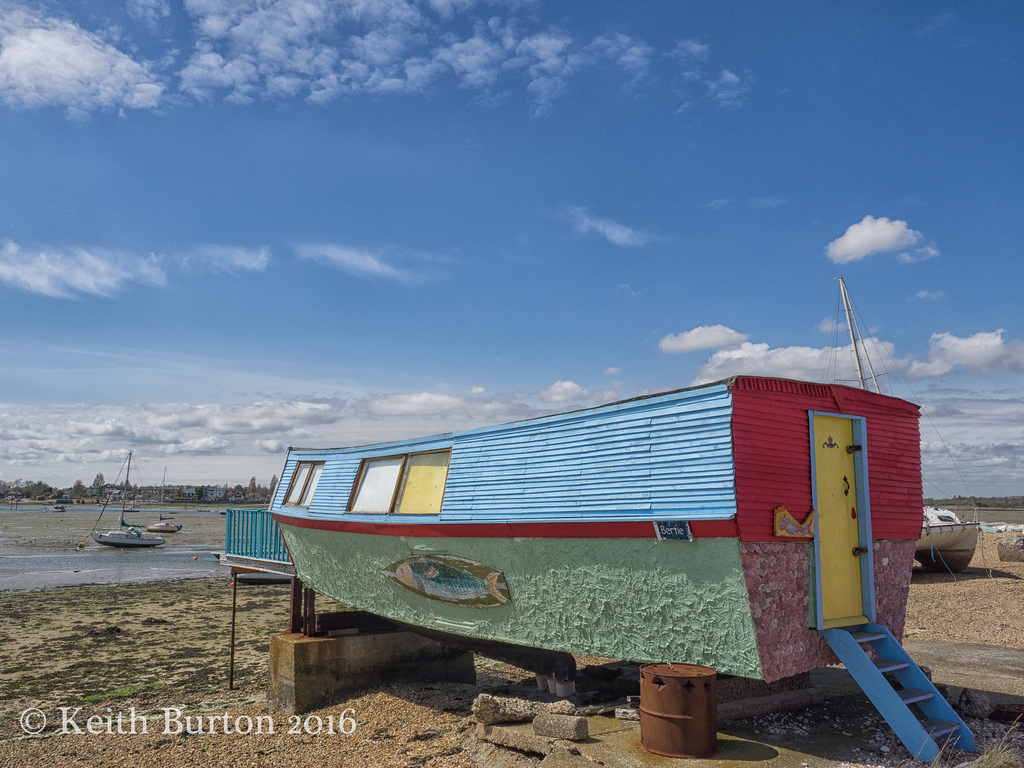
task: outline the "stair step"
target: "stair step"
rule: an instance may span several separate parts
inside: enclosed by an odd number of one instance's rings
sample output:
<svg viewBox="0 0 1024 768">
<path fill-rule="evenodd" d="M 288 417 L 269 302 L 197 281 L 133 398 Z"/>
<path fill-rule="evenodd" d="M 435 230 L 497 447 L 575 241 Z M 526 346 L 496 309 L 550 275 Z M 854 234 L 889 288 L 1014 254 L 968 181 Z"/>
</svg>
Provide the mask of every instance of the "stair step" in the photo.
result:
<svg viewBox="0 0 1024 768">
<path fill-rule="evenodd" d="M 922 726 L 933 739 L 952 733 L 959 728 L 959 723 L 950 721 L 936 720 L 927 720 L 922 722 Z"/>
<path fill-rule="evenodd" d="M 857 630 L 849 633 L 859 644 L 870 643 L 885 638 L 887 634 L 864 630 Z"/>
<path fill-rule="evenodd" d="M 895 659 L 879 659 L 872 662 L 882 674 L 889 672 L 910 667 L 910 662 L 908 661 Z"/>
<path fill-rule="evenodd" d="M 934 697 L 934 692 L 921 689 L 908 688 L 900 691 L 898 693 L 903 702 L 908 705 L 917 702 L 923 701 Z"/>
</svg>

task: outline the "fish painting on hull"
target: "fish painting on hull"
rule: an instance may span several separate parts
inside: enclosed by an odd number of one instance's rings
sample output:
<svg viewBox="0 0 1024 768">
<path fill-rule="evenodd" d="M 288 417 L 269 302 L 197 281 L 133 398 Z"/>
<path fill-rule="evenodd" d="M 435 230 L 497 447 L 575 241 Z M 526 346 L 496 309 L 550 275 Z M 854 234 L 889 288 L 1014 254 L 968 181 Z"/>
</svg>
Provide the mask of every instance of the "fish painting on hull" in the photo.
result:
<svg viewBox="0 0 1024 768">
<path fill-rule="evenodd" d="M 458 557 L 445 555 L 425 555 L 411 557 L 395 562 L 382 572 L 384 576 L 405 588 L 424 597 L 467 607 L 496 607 L 510 602 L 511 597 L 502 572 L 488 565 Z"/>
</svg>

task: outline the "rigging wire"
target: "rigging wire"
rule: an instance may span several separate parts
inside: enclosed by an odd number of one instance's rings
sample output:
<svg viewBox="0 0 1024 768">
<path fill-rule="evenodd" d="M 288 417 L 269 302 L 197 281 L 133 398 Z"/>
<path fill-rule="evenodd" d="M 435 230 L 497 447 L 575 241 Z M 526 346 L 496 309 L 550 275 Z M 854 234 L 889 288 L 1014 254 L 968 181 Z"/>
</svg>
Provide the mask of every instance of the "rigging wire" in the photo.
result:
<svg viewBox="0 0 1024 768">
<path fill-rule="evenodd" d="M 869 343 L 878 358 L 888 362 L 888 367 L 894 369 L 914 400 L 920 404 L 922 400 L 913 387 L 889 349 L 882 343 L 874 331 L 876 327 L 869 320 L 859 305 L 848 296 L 854 311 L 854 316 L 858 315 L 865 320 L 872 335 L 864 343 Z M 943 438 L 928 409 L 922 406 L 921 410 L 924 417 L 937 439 L 960 481 L 967 495 L 974 522 L 978 522 L 978 504 L 970 490 L 948 444 Z M 987 571 L 989 577 L 993 578 L 992 571 L 986 561 L 985 548 L 981 547 L 982 562 L 981 567 Z M 944 496 L 952 498 L 951 494 L 940 489 L 934 483 L 923 479 L 923 481 L 937 490 Z M 956 577 L 947 565 L 947 569 L 956 581 Z M 983 536 L 984 532 L 979 528 L 979 535 Z M 889 375 L 887 370 L 880 375 Z M 870 358 L 866 350 L 865 354 Z"/>
</svg>

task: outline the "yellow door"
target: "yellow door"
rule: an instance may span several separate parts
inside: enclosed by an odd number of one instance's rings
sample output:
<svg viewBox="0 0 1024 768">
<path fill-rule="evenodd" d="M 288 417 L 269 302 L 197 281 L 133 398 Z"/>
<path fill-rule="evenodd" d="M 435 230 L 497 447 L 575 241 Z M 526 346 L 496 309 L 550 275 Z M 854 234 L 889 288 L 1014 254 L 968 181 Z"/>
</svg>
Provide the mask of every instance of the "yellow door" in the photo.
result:
<svg viewBox="0 0 1024 768">
<path fill-rule="evenodd" d="M 865 623 L 861 566 L 860 540 L 855 472 L 855 458 L 852 421 L 848 418 L 814 415 L 814 428 L 816 506 L 818 523 L 820 579 L 824 628 Z"/>
</svg>

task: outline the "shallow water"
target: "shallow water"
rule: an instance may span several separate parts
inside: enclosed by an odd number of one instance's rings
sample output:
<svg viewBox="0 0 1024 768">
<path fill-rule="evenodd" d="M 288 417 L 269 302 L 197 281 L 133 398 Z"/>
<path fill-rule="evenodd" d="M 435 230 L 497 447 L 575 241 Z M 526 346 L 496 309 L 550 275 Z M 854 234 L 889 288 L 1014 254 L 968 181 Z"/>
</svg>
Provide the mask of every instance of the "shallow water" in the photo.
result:
<svg viewBox="0 0 1024 768">
<path fill-rule="evenodd" d="M 0 591 L 16 591 L 74 585 L 130 583 L 187 578 L 214 578 L 227 576 L 227 569 L 219 564 L 213 553 L 218 548 L 214 546 L 165 545 L 150 549 L 120 549 L 97 545 L 71 554 L 0 555 Z"/>
<path fill-rule="evenodd" d="M 117 529 L 117 510 L 106 509 L 99 521 L 100 507 L 91 505 L 69 505 L 65 513 L 46 512 L 43 505 L 20 504 L 15 508 L 0 508 L 0 591 L 17 591 L 88 584 L 138 583 L 189 578 L 228 578 L 228 569 L 218 563 L 213 553 L 224 549 L 224 518 L 216 511 L 188 511 L 177 509 L 146 509 L 125 516 L 129 522 L 143 527 L 158 521 L 161 516 L 173 516 L 175 524 L 183 524 L 182 532 L 162 535 L 166 543 L 157 547 L 141 549 L 119 549 L 98 544 L 91 539 L 90 532 Z"/>
</svg>

